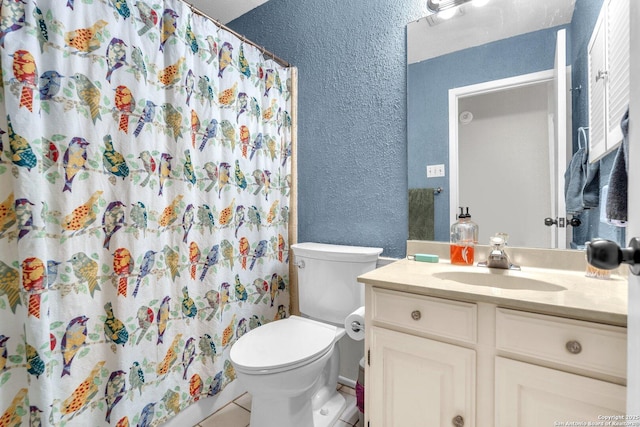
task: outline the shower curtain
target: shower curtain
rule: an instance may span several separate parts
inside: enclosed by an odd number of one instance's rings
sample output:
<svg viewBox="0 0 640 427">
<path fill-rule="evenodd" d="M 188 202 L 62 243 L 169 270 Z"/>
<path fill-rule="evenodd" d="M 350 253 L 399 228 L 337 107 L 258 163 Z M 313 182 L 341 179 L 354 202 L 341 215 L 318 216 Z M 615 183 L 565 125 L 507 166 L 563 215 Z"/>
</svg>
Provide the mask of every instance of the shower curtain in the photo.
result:
<svg viewBox="0 0 640 427">
<path fill-rule="evenodd" d="M 242 334 L 267 322 L 289 315 L 288 241 L 291 139 L 290 70 L 265 57 L 259 50 L 197 14 L 179 0 L 2 0 L 0 43 L 2 86 L 0 93 L 0 413 L 0 426 L 32 425 L 77 426 L 150 426 L 164 422 L 198 399 L 219 393 L 236 376 L 228 357 L 231 346 Z"/>
</svg>

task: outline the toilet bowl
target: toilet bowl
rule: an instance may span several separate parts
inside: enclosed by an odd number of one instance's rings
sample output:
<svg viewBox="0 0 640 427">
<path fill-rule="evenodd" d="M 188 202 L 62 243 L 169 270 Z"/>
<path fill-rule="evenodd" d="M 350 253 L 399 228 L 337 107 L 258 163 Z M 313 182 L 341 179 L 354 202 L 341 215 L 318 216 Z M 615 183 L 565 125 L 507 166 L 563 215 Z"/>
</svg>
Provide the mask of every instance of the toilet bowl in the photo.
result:
<svg viewBox="0 0 640 427">
<path fill-rule="evenodd" d="M 291 244 L 298 270 L 298 287 L 300 311 L 304 317 L 296 316 L 268 323 L 250 331 L 238 339 L 232 346 L 229 357 L 237 375 L 238 380 L 252 396 L 251 427 L 330 427 L 336 423 L 346 406 L 345 398 L 336 391 L 340 367 L 340 354 L 337 343 L 345 334 L 344 323 L 346 316 L 363 304 L 363 286 L 357 282 L 357 276 L 375 268 L 378 256 L 383 250 L 379 248 L 358 247 L 312 243 Z M 362 354 L 347 362 L 357 366 Z"/>
<path fill-rule="evenodd" d="M 251 427 L 327 427 L 333 425 L 345 408 L 345 399 L 336 390 L 339 361 L 339 353 L 336 348 L 336 343 L 345 333 L 343 328 L 296 316 L 292 316 L 286 319 L 264 325 L 242 336 L 232 347 L 230 357 L 238 378 L 252 396 Z"/>
</svg>

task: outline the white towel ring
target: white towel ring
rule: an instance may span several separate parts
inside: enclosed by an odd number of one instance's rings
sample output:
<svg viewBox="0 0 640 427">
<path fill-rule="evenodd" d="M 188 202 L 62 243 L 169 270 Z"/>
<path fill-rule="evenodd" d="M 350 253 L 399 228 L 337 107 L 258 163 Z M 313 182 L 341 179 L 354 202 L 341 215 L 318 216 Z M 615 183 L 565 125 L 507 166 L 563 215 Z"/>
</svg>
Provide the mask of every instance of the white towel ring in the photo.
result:
<svg viewBox="0 0 640 427">
<path fill-rule="evenodd" d="M 585 145 L 584 147 L 587 152 L 589 147 L 588 144 L 588 138 L 585 130 L 589 130 L 589 127 L 579 127 L 578 130 L 578 144 L 579 148 L 583 148 L 582 144 L 581 143 L 581 136 L 583 137 Z"/>
</svg>

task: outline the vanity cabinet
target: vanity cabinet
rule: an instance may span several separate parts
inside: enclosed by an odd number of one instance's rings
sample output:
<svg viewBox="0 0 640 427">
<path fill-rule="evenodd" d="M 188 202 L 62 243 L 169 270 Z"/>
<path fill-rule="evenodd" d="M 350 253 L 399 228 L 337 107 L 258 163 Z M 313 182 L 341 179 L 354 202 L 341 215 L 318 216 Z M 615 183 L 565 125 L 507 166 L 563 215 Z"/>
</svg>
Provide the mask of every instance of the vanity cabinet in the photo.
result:
<svg viewBox="0 0 640 427">
<path fill-rule="evenodd" d="M 453 339 L 463 342 L 472 343 L 476 341 L 476 305 L 378 289 L 374 289 L 368 294 L 375 325 L 369 328 L 369 380 L 366 384 L 366 394 L 371 405 L 370 426 L 404 427 L 445 426 L 474 426 L 475 411 L 476 352 L 472 349 L 450 344 L 442 341 Z"/>
<path fill-rule="evenodd" d="M 620 127 L 620 122 L 629 102 L 629 80 L 630 72 L 629 57 L 630 35 L 629 4 L 630 0 L 605 0 L 595 26 L 588 46 L 589 106 L 589 158 L 592 163 L 616 147 L 622 141 L 622 133 Z"/>
<path fill-rule="evenodd" d="M 599 421 L 599 416 L 625 414 L 626 394 L 626 328 L 505 308 L 493 303 L 462 301 L 446 298 L 440 298 L 366 285 L 366 347 L 369 360 L 366 369 L 366 418 L 368 427 L 419 426 L 448 427 L 531 427 L 559 425 L 568 421 Z"/>
</svg>

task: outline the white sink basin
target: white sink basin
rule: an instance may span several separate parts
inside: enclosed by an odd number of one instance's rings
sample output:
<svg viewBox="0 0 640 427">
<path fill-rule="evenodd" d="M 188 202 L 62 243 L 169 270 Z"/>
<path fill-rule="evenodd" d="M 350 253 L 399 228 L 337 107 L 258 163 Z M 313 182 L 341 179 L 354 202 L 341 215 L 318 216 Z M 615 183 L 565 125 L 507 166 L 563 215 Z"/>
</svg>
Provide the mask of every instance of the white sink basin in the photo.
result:
<svg viewBox="0 0 640 427">
<path fill-rule="evenodd" d="M 450 271 L 434 273 L 433 277 L 445 280 L 449 280 L 464 284 L 470 285 L 499 288 L 505 289 L 556 292 L 568 290 L 565 287 L 545 281 L 531 278 L 525 277 L 519 272 L 514 272 L 506 270 L 497 272 L 490 270 L 482 271 Z"/>
</svg>

